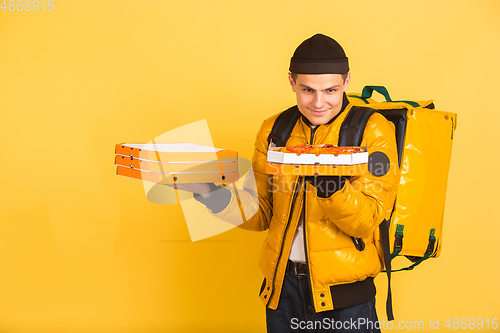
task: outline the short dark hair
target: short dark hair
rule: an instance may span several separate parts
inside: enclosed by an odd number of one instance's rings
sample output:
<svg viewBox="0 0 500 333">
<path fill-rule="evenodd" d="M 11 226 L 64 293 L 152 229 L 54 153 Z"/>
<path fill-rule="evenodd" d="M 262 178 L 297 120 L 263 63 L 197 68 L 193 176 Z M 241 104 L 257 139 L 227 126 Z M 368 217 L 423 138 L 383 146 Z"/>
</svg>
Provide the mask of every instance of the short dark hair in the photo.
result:
<svg viewBox="0 0 500 333">
<path fill-rule="evenodd" d="M 295 73 L 290 73 L 292 77 L 294 82 L 296 82 L 297 76 L 299 74 Z M 348 73 L 343 73 L 345 74 L 341 74 L 344 84 L 345 83 Z"/>
</svg>

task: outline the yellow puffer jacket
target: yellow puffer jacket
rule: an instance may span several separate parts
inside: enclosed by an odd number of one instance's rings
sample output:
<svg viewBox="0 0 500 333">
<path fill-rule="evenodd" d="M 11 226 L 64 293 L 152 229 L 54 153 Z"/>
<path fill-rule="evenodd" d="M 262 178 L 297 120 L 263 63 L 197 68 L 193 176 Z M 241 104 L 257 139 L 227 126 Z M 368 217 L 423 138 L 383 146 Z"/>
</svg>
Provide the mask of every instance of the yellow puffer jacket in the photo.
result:
<svg viewBox="0 0 500 333">
<path fill-rule="evenodd" d="M 272 309 L 277 309 L 288 258 L 301 212 L 305 204 L 305 244 L 313 299 L 316 312 L 353 305 L 362 301 L 355 295 L 366 293 L 373 288 L 374 292 L 373 278 L 383 269 L 383 256 L 378 226 L 385 219 L 389 219 L 395 198 L 399 176 L 398 160 L 394 126 L 381 115 L 375 112 L 367 123 L 362 142 L 367 142 L 369 152 L 380 151 L 386 154 L 392 163 L 389 172 L 380 178 L 369 173 L 346 180 L 343 188 L 327 198 L 318 198 L 316 188 L 308 182 L 304 182 L 304 177 L 292 176 L 273 176 L 265 173 L 268 146 L 267 139 L 278 113 L 264 121 L 257 135 L 252 163 L 257 193 L 248 184 L 243 191 L 227 187 L 232 192 L 230 204 L 215 216 L 228 221 L 241 220 L 242 211 L 249 217 L 239 227 L 257 231 L 269 230 L 267 238 L 263 245 L 260 266 L 265 277 L 260 296 L 265 305 Z M 319 144 L 328 143 L 337 145 L 340 127 L 352 105 L 348 104 L 332 123 L 318 126 L 314 130 L 300 117 L 291 134 L 286 146 L 305 144 Z M 363 239 L 366 247 L 363 251 L 357 250 L 350 236 Z"/>
</svg>

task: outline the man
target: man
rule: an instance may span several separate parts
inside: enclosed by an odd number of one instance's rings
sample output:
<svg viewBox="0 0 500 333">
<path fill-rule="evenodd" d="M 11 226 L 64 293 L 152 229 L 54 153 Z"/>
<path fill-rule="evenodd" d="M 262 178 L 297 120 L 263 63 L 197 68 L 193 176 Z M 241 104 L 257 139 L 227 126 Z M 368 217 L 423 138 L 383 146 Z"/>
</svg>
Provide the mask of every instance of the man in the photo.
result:
<svg viewBox="0 0 500 333">
<path fill-rule="evenodd" d="M 369 173 L 349 178 L 336 176 L 305 177 L 293 175 L 274 176 L 265 173 L 269 135 L 278 114 L 264 120 L 256 139 L 252 167 L 257 187 L 255 192 L 249 185 L 242 192 L 230 187 L 223 188 L 210 184 L 194 184 L 177 187 L 197 193 L 194 198 L 206 205 L 213 215 L 227 221 L 241 219 L 241 207 L 255 207 L 255 213 L 244 220 L 240 227 L 257 231 L 268 230 L 268 236 L 263 247 L 260 266 L 265 277 L 260 292 L 260 298 L 266 306 L 266 317 L 268 332 L 333 332 L 379 332 L 375 307 L 375 286 L 373 280 L 383 267 L 383 255 L 378 225 L 389 217 L 394 203 L 399 176 L 397 163 L 391 163 L 389 171 L 385 175 L 377 177 Z M 291 59 L 289 78 L 290 85 L 297 98 L 297 106 L 301 114 L 285 146 L 327 143 L 337 145 L 340 127 L 352 106 L 345 93 L 351 79 L 347 58 L 341 46 L 334 39 L 317 33 L 299 45 Z M 369 119 L 361 142 L 367 142 L 369 152 L 379 151 L 385 154 L 391 162 L 397 162 L 397 152 L 394 128 L 382 115 L 375 113 Z"/>
</svg>

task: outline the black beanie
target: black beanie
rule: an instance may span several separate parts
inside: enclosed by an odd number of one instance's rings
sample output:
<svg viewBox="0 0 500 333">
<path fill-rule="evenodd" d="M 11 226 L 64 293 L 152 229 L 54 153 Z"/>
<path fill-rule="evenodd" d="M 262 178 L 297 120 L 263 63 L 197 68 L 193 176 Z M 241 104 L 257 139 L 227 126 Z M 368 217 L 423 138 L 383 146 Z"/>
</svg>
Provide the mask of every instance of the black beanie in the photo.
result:
<svg viewBox="0 0 500 333">
<path fill-rule="evenodd" d="M 347 58 L 343 49 L 338 42 L 331 38 L 322 34 L 317 34 L 302 42 L 295 51 L 291 60 L 289 71 L 296 74 L 344 74 L 349 72 L 348 58 Z"/>
</svg>

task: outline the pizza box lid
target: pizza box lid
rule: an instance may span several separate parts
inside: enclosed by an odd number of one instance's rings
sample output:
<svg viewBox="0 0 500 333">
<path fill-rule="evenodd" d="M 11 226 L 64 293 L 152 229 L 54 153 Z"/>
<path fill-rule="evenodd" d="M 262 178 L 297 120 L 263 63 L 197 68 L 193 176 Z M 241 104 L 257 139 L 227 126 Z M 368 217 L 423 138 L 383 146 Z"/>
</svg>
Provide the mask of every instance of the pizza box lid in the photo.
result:
<svg viewBox="0 0 500 333">
<path fill-rule="evenodd" d="M 272 163 L 287 164 L 328 165 L 351 165 L 367 163 L 368 161 L 368 152 L 366 146 L 358 147 L 363 151 L 360 153 L 344 154 L 340 154 L 336 156 L 333 154 L 318 154 L 320 155 L 310 154 L 284 153 L 279 151 L 282 147 L 269 147 L 267 157 L 267 161 Z"/>
</svg>

